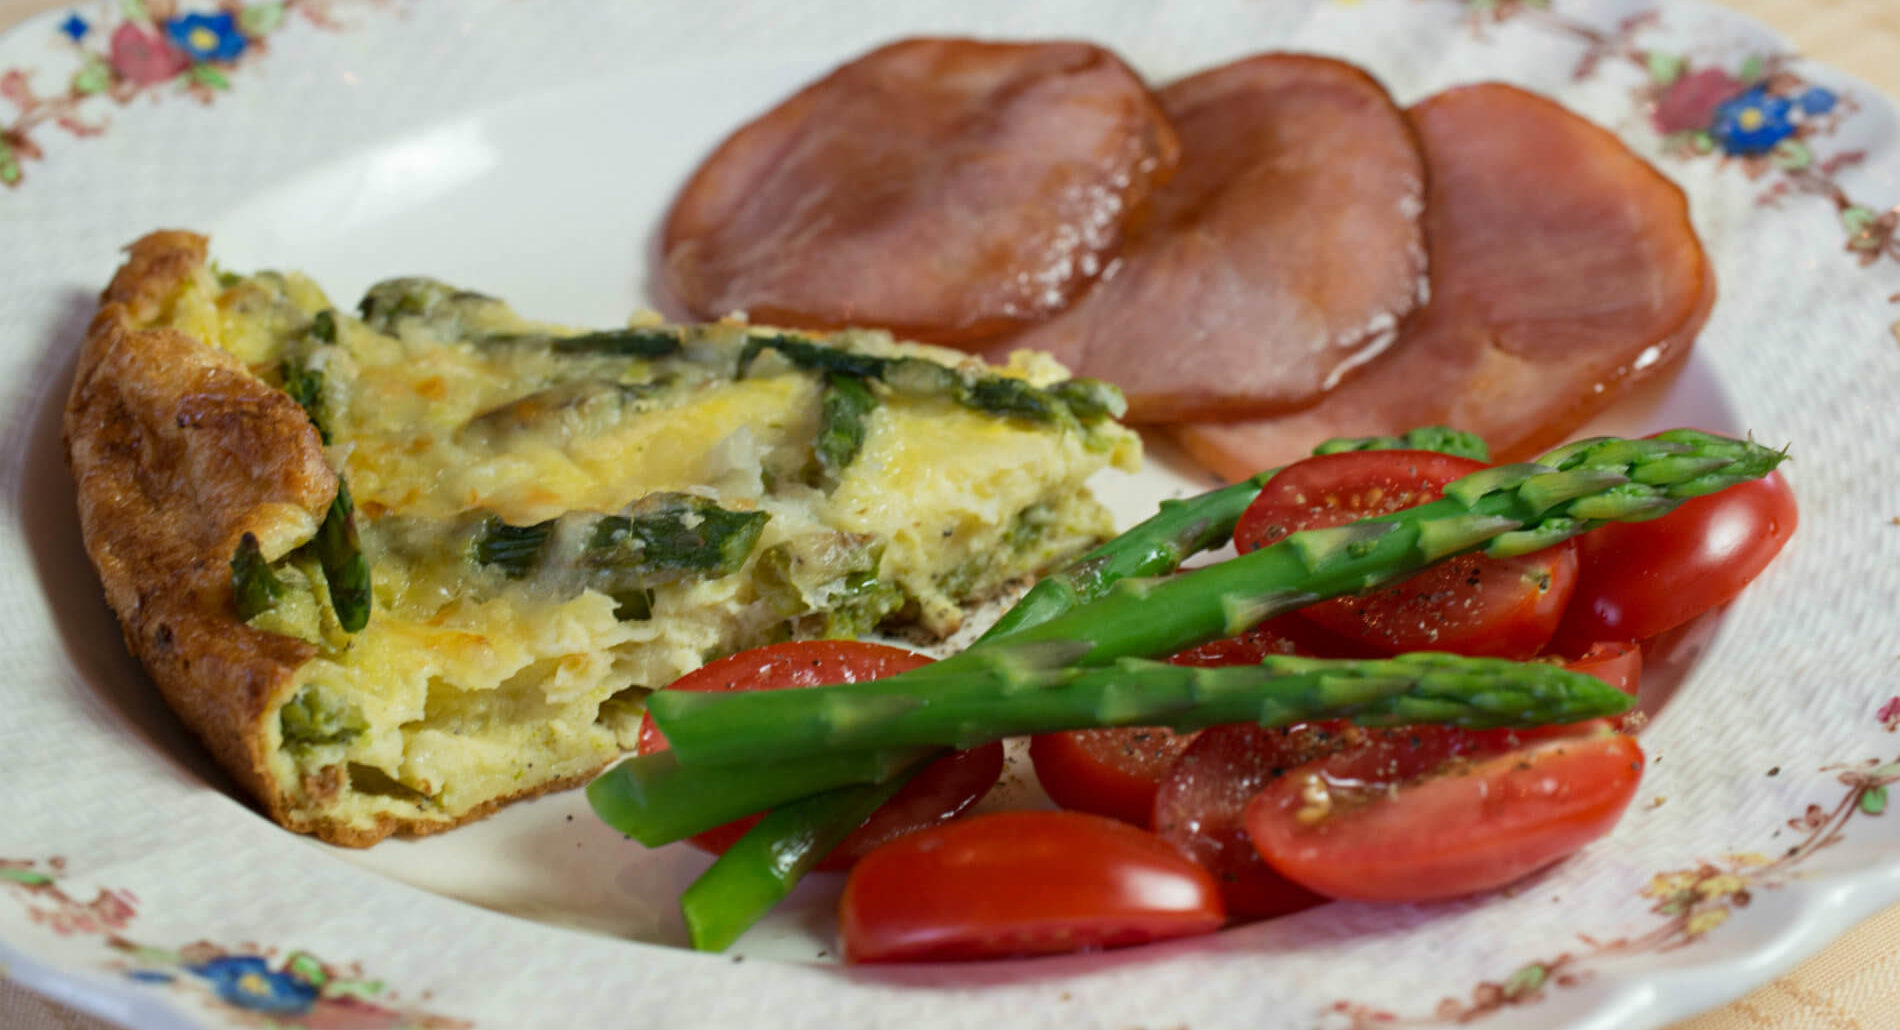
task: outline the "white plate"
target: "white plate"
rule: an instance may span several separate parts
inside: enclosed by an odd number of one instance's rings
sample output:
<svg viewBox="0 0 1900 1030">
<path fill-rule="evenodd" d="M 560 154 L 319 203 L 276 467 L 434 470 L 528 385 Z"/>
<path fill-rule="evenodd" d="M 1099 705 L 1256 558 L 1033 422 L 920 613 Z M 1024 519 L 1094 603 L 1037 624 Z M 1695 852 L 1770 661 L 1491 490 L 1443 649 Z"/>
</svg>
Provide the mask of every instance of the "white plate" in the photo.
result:
<svg viewBox="0 0 1900 1030">
<path fill-rule="evenodd" d="M 1887 208 L 1900 198 L 1900 119 L 1870 88 L 1800 60 L 1770 65 L 1772 93 L 1836 105 L 1806 117 L 1776 161 L 1740 161 L 1664 139 L 1648 115 L 1662 76 L 1742 70 L 1786 47 L 1755 24 L 1709 6 L 1556 0 L 1552 11 L 1518 0 L 1140 3 L 627 4 L 472 2 L 407 5 L 300 0 L 277 27 L 266 4 L 247 16 L 247 53 L 200 71 L 202 104 L 178 84 L 126 85 L 131 38 L 120 41 L 122 106 L 83 90 L 110 82 L 111 61 L 87 66 L 123 23 L 118 5 L 86 4 L 77 45 L 50 14 L 0 40 L 0 96 L 54 98 L 25 116 L 0 106 L 12 160 L 0 155 L 0 223 L 0 393 L 8 528 L 0 542 L 0 661 L 9 672 L 0 729 L 0 957 L 9 976 L 79 1007 L 140 1027 L 469 1025 L 481 1028 L 687 1026 L 1374 1027 L 1382 1012 L 1425 1023 L 1493 1009 L 1496 1027 L 1650 1028 L 1738 996 L 1900 896 L 1900 823 L 1878 813 L 1900 749 L 1895 648 L 1900 589 L 1899 254 Z M 844 969 L 817 961 L 837 881 L 816 881 L 740 946 L 746 962 L 637 941 L 678 939 L 672 896 L 705 861 L 680 847 L 647 853 L 594 823 L 577 794 L 543 798 L 444 837 L 343 852 L 282 832 L 236 799 L 125 654 L 79 543 L 57 429 L 75 344 L 123 243 L 159 225 L 206 229 L 225 265 L 304 268 L 343 298 L 383 275 L 423 271 L 496 292 L 545 317 L 610 325 L 645 300 L 655 221 L 684 174 L 720 136 L 814 73 L 878 41 L 920 31 L 1090 38 L 1114 47 L 1157 82 L 1264 48 L 1316 50 L 1363 62 L 1405 103 L 1456 82 L 1498 77 L 1549 93 L 1619 133 L 1688 189 L 1722 295 L 1685 374 L 1614 417 L 1631 428 L 1691 422 L 1793 443 L 1803 526 L 1794 543 L 1733 610 L 1645 741 L 1654 759 L 1639 803 L 1610 840 L 1506 896 L 1427 907 L 1334 906 L 1196 941 L 1106 955 L 949 968 Z M 1163 466 L 1109 489 L 1126 519 L 1198 474 Z M 83 138 L 60 127 L 60 114 L 103 131 Z"/>
</svg>

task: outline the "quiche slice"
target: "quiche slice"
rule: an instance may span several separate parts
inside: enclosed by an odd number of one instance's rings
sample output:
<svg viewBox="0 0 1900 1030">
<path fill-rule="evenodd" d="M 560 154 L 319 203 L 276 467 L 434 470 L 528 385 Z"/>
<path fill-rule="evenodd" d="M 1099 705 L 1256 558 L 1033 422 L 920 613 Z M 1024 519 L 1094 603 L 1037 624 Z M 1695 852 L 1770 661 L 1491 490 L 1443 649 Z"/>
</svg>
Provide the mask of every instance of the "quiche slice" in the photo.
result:
<svg viewBox="0 0 1900 1030">
<path fill-rule="evenodd" d="M 730 322 L 581 332 L 522 318 L 499 300 L 420 278 L 379 283 L 351 314 L 298 274 L 231 275 L 211 268 L 202 236 L 162 231 L 139 240 L 107 290 L 82 349 L 64 423 L 85 541 L 125 635 L 171 706 L 274 820 L 344 846 L 451 828 L 517 798 L 581 782 L 633 744 L 645 694 L 716 656 L 785 637 L 852 635 L 901 623 L 934 637 L 956 630 L 965 607 L 1110 535 L 1111 517 L 1083 485 L 1096 470 L 1139 463 L 1139 438 L 1115 422 L 1119 395 L 1026 351 L 1004 367 L 863 331 L 812 337 Z"/>
</svg>

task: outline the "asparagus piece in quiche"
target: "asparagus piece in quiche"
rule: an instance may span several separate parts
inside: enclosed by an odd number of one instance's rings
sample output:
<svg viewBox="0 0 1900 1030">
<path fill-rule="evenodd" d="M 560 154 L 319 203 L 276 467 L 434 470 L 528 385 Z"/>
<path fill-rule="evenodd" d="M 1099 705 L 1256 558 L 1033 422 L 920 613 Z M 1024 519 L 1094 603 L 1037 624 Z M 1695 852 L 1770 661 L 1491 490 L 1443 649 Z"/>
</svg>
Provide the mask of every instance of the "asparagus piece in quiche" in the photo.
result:
<svg viewBox="0 0 1900 1030">
<path fill-rule="evenodd" d="M 773 350 L 798 369 L 882 382 L 893 391 L 913 396 L 945 396 L 963 407 L 988 414 L 1045 423 L 1078 422 L 1085 425 L 1121 415 L 1127 409 L 1118 389 L 1097 379 L 1075 378 L 1040 388 L 1019 378 L 989 374 L 974 374 L 921 358 L 875 355 L 831 347 L 803 337 L 780 334 L 752 336 L 739 354 L 737 372 L 743 377 L 764 352 Z"/>
<path fill-rule="evenodd" d="M 311 544 L 327 582 L 332 605 L 339 623 L 346 632 L 357 633 L 367 625 L 372 604 L 370 564 L 362 549 L 356 527 L 354 505 L 346 482 L 339 475 L 336 495 Z"/>
</svg>

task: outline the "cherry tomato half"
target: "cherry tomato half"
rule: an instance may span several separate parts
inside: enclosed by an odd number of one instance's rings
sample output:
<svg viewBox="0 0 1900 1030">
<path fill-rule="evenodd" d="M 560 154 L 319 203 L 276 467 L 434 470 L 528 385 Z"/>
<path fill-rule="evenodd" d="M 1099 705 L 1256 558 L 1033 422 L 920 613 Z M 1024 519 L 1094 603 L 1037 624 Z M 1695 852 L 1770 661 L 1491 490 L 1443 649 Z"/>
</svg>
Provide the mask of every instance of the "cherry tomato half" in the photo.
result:
<svg viewBox="0 0 1900 1030">
<path fill-rule="evenodd" d="M 1060 811 L 1022 811 L 980 816 L 909 834 L 868 854 L 854 868 L 839 904 L 839 923 L 844 958 L 849 962 L 886 962 L 971 960 L 1121 947 L 1210 932 L 1222 926 L 1226 915 L 1209 874 L 1155 835 L 1102 816 Z"/>
<path fill-rule="evenodd" d="M 933 659 L 898 648 L 869 642 L 815 640 L 776 644 L 741 652 L 713 662 L 680 678 L 664 689 L 698 691 L 783 689 L 872 680 L 887 677 L 930 663 Z M 876 847 L 909 832 L 954 818 L 987 793 L 1000 776 L 1005 759 L 1000 741 L 948 755 L 925 768 L 819 863 L 818 869 L 842 870 Z M 761 818 L 762 814 L 742 818 L 690 838 L 691 843 L 712 853 L 723 853 Z M 642 720 L 636 748 L 638 755 L 666 749 L 669 743 L 649 715 Z"/>
<path fill-rule="evenodd" d="M 1504 560 L 1471 554 L 1440 563 L 1396 585 L 1372 593 L 1332 599 L 1302 609 L 1300 614 L 1336 633 L 1390 654 L 1426 649 L 1522 659 L 1536 655 L 1554 633 L 1575 587 L 1577 562 L 1574 545 L 1569 541 L 1533 554 Z M 1278 542 L 1295 531 L 1341 525 L 1365 517 L 1387 514 L 1436 500 L 1445 484 L 1484 467 L 1471 459 L 1433 452 L 1396 450 L 1338 453 L 1294 462 L 1272 478 L 1236 525 L 1235 543 L 1242 553 Z"/>
<path fill-rule="evenodd" d="M 1144 829 L 1149 828 L 1157 786 L 1175 761 L 1195 738 L 1193 733 L 1177 733 L 1163 727 L 1124 727 L 1039 734 L 1031 738 L 1029 751 L 1040 785 L 1060 808 L 1106 816 Z"/>
<path fill-rule="evenodd" d="M 1364 762 L 1348 771 L 1321 761 L 1304 766 L 1271 783 L 1247 808 L 1246 826 L 1265 862 L 1288 878 L 1326 896 L 1358 900 L 1412 902 L 1443 899 L 1501 887 L 1565 857 L 1610 830 L 1635 795 L 1645 756 L 1632 737 L 1607 734 L 1545 741 L 1502 754 L 1451 763 L 1425 778 L 1406 781 L 1371 776 Z"/>
<path fill-rule="evenodd" d="M 1764 478 L 1737 484 L 1715 494 L 1687 501 L 1666 516 L 1645 522 L 1608 524 L 1578 538 L 1580 564 L 1577 589 L 1558 631 L 1556 646 L 1567 651 L 1604 640 L 1641 640 L 1679 626 L 1703 612 L 1730 601 L 1769 564 L 1796 529 L 1798 518 L 1795 496 L 1779 472 Z"/>
<path fill-rule="evenodd" d="M 1156 788 L 1195 735 L 1178 734 L 1164 728 L 1130 727 L 1042 734 L 1031 738 L 1030 754 L 1044 791 L 1062 808 L 1105 815 L 1146 829 L 1151 826 Z M 1210 667 L 1258 663 L 1271 654 L 1298 654 L 1319 657 L 1370 657 L 1376 653 L 1339 637 L 1291 614 L 1258 625 L 1235 637 L 1225 638 L 1179 652 L 1169 659 L 1173 664 Z"/>
<path fill-rule="evenodd" d="M 1154 793 L 1151 820 L 1156 832 L 1212 874 L 1230 916 L 1242 919 L 1259 919 L 1292 913 L 1323 903 L 1326 899 L 1279 875 L 1261 859 L 1246 833 L 1243 816 L 1250 800 L 1274 778 L 1310 759 L 1348 745 L 1342 734 L 1364 734 L 1342 722 L 1269 729 L 1249 724 L 1221 725 L 1202 731 L 1169 770 Z"/>
<path fill-rule="evenodd" d="M 1564 663 L 1569 670 L 1593 676 L 1629 695 L 1636 696 L 1639 687 L 1643 661 L 1641 647 L 1633 642 L 1598 642 L 1590 645 L 1579 656 Z"/>
</svg>

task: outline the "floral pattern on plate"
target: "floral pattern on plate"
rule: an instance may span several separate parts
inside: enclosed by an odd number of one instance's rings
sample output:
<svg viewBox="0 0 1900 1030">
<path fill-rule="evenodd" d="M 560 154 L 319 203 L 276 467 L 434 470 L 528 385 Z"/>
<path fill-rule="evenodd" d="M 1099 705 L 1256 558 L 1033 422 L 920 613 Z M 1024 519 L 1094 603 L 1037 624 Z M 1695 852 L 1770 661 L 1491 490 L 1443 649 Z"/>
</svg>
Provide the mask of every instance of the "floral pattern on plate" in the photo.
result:
<svg viewBox="0 0 1900 1030">
<path fill-rule="evenodd" d="M 90 901 L 82 901 L 61 887 L 67 862 L 56 856 L 43 862 L 0 859 L 0 885 L 25 905 L 29 920 L 63 937 L 96 936 L 117 956 L 102 963 L 136 982 L 196 993 L 238 1026 L 308 1030 L 462 1030 L 473 1024 L 400 1003 L 381 981 L 368 978 L 359 966 L 335 966 L 306 951 L 294 951 L 280 957 L 275 950 L 251 945 L 229 948 L 203 940 L 172 948 L 145 946 L 123 935 L 138 915 L 139 899 L 129 891 L 101 888 Z"/>
<path fill-rule="evenodd" d="M 43 94 L 34 88 L 35 69 L 16 67 L 0 72 L 0 95 L 17 109 L 11 122 L 0 123 L 0 184 L 17 188 L 25 179 L 24 163 L 45 156 L 34 134 L 49 122 L 79 138 L 98 136 L 107 128 L 97 109 L 108 99 L 124 107 L 138 97 L 178 91 L 209 104 L 218 92 L 231 88 L 230 72 L 248 57 L 265 53 L 268 38 L 280 30 L 294 13 L 319 26 L 336 28 L 330 12 L 340 0 L 268 0 L 252 3 L 229 3 L 210 10 L 183 11 L 176 0 L 124 0 L 117 16 L 93 20 L 74 10 L 57 24 L 57 41 L 78 51 L 79 65 L 59 92 Z"/>
</svg>

